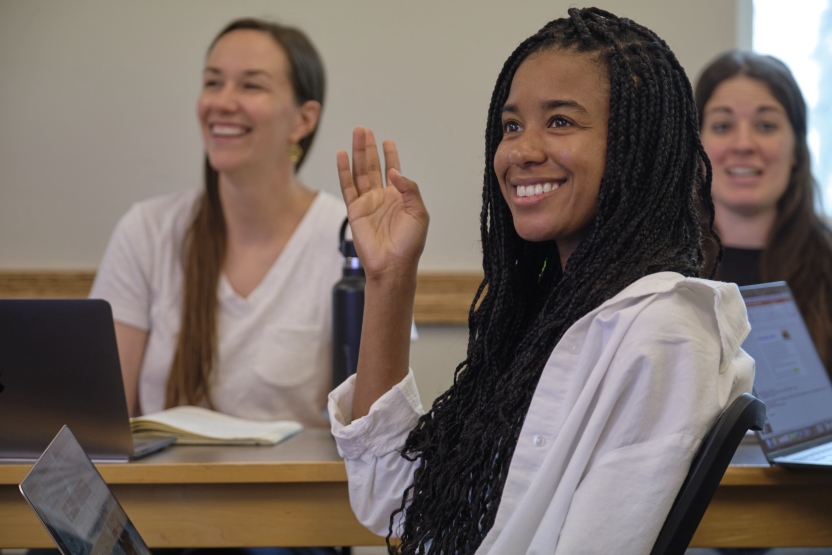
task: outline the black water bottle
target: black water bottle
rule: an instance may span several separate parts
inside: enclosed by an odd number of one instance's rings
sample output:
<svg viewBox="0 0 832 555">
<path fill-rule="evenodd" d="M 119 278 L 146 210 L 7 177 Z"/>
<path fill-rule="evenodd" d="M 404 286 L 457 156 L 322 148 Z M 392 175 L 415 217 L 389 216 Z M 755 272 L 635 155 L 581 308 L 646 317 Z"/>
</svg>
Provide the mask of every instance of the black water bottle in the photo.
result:
<svg viewBox="0 0 832 555">
<path fill-rule="evenodd" d="M 354 242 L 344 237 L 349 220 L 345 219 L 340 230 L 340 250 L 343 256 L 343 278 L 333 287 L 333 388 L 337 387 L 351 375 L 356 373 L 363 318 L 365 278 L 365 273 L 358 257 Z"/>
</svg>

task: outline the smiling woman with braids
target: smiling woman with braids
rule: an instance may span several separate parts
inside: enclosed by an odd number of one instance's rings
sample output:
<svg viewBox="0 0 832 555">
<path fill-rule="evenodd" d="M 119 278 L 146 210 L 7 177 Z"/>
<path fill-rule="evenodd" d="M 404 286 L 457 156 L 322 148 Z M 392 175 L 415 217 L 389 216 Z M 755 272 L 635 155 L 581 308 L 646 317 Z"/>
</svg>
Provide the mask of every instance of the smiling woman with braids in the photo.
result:
<svg viewBox="0 0 832 555">
<path fill-rule="evenodd" d="M 329 396 L 333 430 L 347 465 L 353 510 L 369 529 L 401 539 L 401 553 L 457 554 L 580 553 L 648 553 L 705 434 L 729 403 L 752 385 L 753 362 L 739 347 L 750 327 L 736 286 L 696 278 L 705 262 L 696 201 L 697 188 L 710 200 L 710 167 L 699 141 L 696 110 L 686 74 L 666 44 L 647 28 L 596 9 L 569 9 L 569 18 L 554 20 L 515 49 L 499 75 L 489 108 L 481 224 L 484 278 L 470 310 L 468 355 L 456 370 L 453 386 L 423 415 L 413 376 L 408 370 L 408 339 L 418 260 L 426 239 L 428 216 L 415 183 L 400 176 L 395 144 L 385 141 L 386 188 L 373 133 L 360 127 L 354 132 L 352 166 L 345 151 L 338 154 L 339 177 L 356 243 L 367 273 L 366 300 L 358 373 Z M 712 230 L 714 205 L 707 203 Z"/>
</svg>

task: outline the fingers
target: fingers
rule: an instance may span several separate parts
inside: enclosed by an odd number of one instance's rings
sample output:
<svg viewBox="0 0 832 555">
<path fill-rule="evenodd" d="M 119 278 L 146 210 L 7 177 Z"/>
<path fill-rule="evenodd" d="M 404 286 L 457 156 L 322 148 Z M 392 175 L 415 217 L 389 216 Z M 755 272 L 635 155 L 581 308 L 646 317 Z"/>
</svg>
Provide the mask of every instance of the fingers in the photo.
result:
<svg viewBox="0 0 832 555">
<path fill-rule="evenodd" d="M 367 161 L 366 136 L 365 129 L 357 126 L 353 131 L 353 142 L 352 146 L 353 152 L 353 167 L 352 174 L 354 183 L 359 195 L 366 193 L 371 189 L 370 181 L 368 175 Z"/>
<path fill-rule="evenodd" d="M 385 174 L 381 175 L 381 168 L 378 150 L 374 135 L 371 130 L 357 126 L 353 131 L 353 145 L 352 170 L 348 183 L 342 174 L 344 170 L 349 171 L 349 160 L 347 156 L 343 161 L 341 151 L 337 154 L 338 161 L 339 175 L 345 200 L 349 203 L 347 199 L 347 190 L 352 199 L 353 192 L 357 197 L 375 188 L 384 188 L 384 175 L 388 176 L 391 170 L 400 171 L 400 162 L 395 142 L 388 140 L 383 142 L 383 148 L 385 159 Z"/>
<path fill-rule="evenodd" d="M 367 173 L 371 188 L 383 188 L 384 184 L 377 147 L 373 132 L 369 129 L 365 129 L 365 148 L 367 164 Z"/>
<path fill-rule="evenodd" d="M 422 220 L 427 221 L 429 217 L 418 187 L 416 183 L 402 176 L 398 170 L 394 168 L 388 172 L 388 178 L 393 187 L 401 194 L 407 212 Z"/>
<path fill-rule="evenodd" d="M 349 206 L 354 200 L 358 198 L 358 192 L 355 187 L 350 167 L 349 156 L 345 151 L 341 150 L 336 153 L 336 159 L 339 179 L 342 195 L 347 206 Z"/>
<path fill-rule="evenodd" d="M 387 140 L 383 142 L 383 150 L 385 158 L 385 175 L 389 176 L 391 168 L 401 172 L 401 168 L 397 149 L 395 143 L 391 140 Z"/>
</svg>

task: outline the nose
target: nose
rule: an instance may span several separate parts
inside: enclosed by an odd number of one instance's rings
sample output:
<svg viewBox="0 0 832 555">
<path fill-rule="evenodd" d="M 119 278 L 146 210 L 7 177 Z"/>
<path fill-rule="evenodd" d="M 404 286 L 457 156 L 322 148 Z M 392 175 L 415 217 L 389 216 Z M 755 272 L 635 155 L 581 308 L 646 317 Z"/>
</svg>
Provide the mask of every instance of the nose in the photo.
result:
<svg viewBox="0 0 832 555">
<path fill-rule="evenodd" d="M 227 81 L 223 86 L 213 97 L 211 105 L 217 110 L 223 112 L 233 112 L 237 106 L 237 98 L 235 89 L 233 83 Z"/>
<path fill-rule="evenodd" d="M 512 143 L 512 148 L 509 154 L 509 162 L 513 165 L 521 167 L 527 166 L 533 164 L 539 164 L 544 162 L 547 157 L 543 148 L 542 139 L 539 134 L 532 130 L 526 130 Z"/>
<path fill-rule="evenodd" d="M 752 127 L 749 122 L 742 122 L 737 126 L 733 144 L 731 145 L 734 152 L 740 154 L 751 154 L 756 148 L 755 138 Z"/>
</svg>

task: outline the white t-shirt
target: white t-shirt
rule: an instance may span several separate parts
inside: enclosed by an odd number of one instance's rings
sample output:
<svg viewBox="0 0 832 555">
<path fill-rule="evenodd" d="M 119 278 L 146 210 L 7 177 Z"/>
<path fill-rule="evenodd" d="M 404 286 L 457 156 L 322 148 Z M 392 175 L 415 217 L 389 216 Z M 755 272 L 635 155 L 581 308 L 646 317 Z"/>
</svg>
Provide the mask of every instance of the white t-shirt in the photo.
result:
<svg viewBox="0 0 832 555">
<path fill-rule="evenodd" d="M 648 554 L 703 440 L 721 412 L 753 383 L 754 361 L 739 347 L 750 329 L 743 301 L 735 285 L 685 277 L 666 271 L 640 279 L 572 325 L 552 351 L 538 383 L 513 454 L 495 521 L 476 553 L 480 555 L 526 554 Z M 351 505 L 359 521 L 379 535 L 384 535 L 418 464 L 404 459 L 400 452 L 409 433 L 423 413 L 412 373 L 376 401 L 366 416 L 351 422 L 354 376 L 330 393 L 329 407 L 334 435 L 347 467 Z M 398 530 L 401 513 L 393 527 Z"/>
<path fill-rule="evenodd" d="M 331 388 L 331 342 L 332 286 L 340 279 L 342 259 L 338 247 L 338 232 L 347 212 L 341 200 L 320 191 L 276 261 L 255 290 L 245 299 L 236 293 L 222 274 L 218 287 L 218 357 L 211 377 L 211 400 L 216 411 L 257 420 L 291 419 L 311 427 L 327 426 L 325 411 L 327 393 Z M 110 302 L 115 320 L 149 332 L 139 379 L 139 408 L 144 415 L 164 409 L 166 386 L 181 324 L 183 274 L 181 249 L 184 235 L 192 220 L 200 189 L 153 198 L 134 205 L 116 225 L 89 296 Z"/>
</svg>

